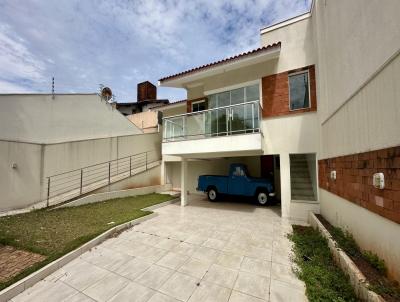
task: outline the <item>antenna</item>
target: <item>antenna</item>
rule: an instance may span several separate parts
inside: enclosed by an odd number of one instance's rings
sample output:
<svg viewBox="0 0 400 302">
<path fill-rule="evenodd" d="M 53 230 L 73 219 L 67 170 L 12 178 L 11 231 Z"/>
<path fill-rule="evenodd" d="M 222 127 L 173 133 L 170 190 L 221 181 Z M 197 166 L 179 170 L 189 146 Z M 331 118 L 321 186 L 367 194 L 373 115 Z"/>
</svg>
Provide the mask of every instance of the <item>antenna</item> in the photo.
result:
<svg viewBox="0 0 400 302">
<path fill-rule="evenodd" d="M 52 99 L 56 98 L 55 97 L 55 79 L 53 75 L 52 80 Z"/>
</svg>

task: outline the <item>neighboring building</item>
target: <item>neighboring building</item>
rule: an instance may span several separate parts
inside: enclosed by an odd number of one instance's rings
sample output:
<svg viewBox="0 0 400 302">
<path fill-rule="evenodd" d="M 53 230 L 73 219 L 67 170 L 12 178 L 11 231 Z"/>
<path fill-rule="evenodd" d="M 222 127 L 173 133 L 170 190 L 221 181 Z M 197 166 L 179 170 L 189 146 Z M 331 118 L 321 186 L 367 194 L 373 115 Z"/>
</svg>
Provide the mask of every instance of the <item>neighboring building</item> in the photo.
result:
<svg viewBox="0 0 400 302">
<path fill-rule="evenodd" d="M 169 99 L 157 99 L 157 87 L 148 81 L 137 84 L 137 102 L 116 103 L 115 106 L 122 114 L 126 116 L 138 113 L 149 111 L 149 110 L 169 103 Z"/>
<path fill-rule="evenodd" d="M 162 151 L 163 158 L 162 179 L 182 191 L 181 204 L 187 204 L 187 193 L 196 193 L 197 177 L 202 174 L 226 174 L 230 163 L 239 161 L 247 164 L 251 173 L 256 176 L 273 174 L 281 205 L 281 215 L 286 218 L 307 220 L 309 211 L 323 214 L 332 224 L 350 231 L 363 249 L 373 251 L 386 261 L 391 276 L 400 280 L 400 146 L 400 57 L 400 20 L 398 16 L 400 0 L 376 1 L 316 0 L 308 13 L 261 30 L 261 46 L 257 49 L 160 79 L 159 86 L 187 89 L 187 106 L 178 105 L 174 114 L 164 115 Z M 378 172 L 384 173 L 385 185 L 382 190 L 373 186 L 373 175 Z M 159 108 L 164 111 L 172 105 Z"/>
</svg>

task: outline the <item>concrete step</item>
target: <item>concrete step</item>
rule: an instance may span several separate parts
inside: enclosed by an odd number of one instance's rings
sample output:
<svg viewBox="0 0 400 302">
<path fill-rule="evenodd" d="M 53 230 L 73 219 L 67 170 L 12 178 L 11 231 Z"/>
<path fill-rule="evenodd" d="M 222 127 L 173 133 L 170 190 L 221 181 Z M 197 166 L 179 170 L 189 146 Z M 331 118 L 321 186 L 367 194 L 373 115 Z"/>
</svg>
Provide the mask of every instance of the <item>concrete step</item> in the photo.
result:
<svg viewBox="0 0 400 302">
<path fill-rule="evenodd" d="M 292 194 L 292 200 L 303 200 L 312 201 L 316 201 L 315 197 L 314 196 L 310 196 L 296 195 Z"/>
<path fill-rule="evenodd" d="M 298 171 L 292 172 L 291 170 L 291 176 L 294 178 L 309 178 L 309 172 L 307 171 Z"/>
<path fill-rule="evenodd" d="M 291 174 L 296 173 L 307 173 L 307 174 L 309 173 L 308 168 L 304 168 L 292 167 L 290 169 Z"/>
<path fill-rule="evenodd" d="M 292 194 L 298 195 L 313 196 L 314 194 L 313 190 L 312 188 L 302 189 L 292 188 Z"/>
<path fill-rule="evenodd" d="M 291 183 L 307 183 L 311 184 L 311 181 L 309 177 L 308 178 L 306 177 L 296 177 L 292 176 L 291 179 Z"/>
<path fill-rule="evenodd" d="M 305 182 L 301 183 L 291 182 L 291 188 L 294 189 L 311 189 L 311 190 L 313 189 L 312 186 L 311 182 Z"/>
</svg>

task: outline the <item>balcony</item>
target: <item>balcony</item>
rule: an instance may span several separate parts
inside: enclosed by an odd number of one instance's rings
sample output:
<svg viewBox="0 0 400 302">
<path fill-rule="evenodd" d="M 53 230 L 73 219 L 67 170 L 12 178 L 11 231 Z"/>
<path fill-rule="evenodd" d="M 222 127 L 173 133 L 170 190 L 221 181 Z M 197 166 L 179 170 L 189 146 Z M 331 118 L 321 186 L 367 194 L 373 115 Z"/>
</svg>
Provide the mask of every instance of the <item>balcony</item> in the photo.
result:
<svg viewBox="0 0 400 302">
<path fill-rule="evenodd" d="M 261 116 L 260 101 L 252 101 L 244 103 L 221 107 L 169 117 L 163 118 L 163 154 L 168 155 L 196 155 L 212 153 L 215 155 L 220 153 L 222 156 L 226 153 L 259 152 L 262 150 L 262 136 L 260 128 Z"/>
</svg>

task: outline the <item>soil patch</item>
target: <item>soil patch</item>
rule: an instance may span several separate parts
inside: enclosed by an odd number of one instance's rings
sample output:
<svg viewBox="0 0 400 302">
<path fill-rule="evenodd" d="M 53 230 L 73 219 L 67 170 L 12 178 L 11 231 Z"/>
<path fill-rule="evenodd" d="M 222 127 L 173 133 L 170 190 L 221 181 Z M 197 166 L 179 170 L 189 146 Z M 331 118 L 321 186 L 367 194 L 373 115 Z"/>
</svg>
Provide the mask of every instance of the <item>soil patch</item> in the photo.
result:
<svg viewBox="0 0 400 302">
<path fill-rule="evenodd" d="M 367 260 L 365 256 L 350 235 L 346 235 L 339 229 L 331 225 L 324 217 L 318 214 L 316 216 L 329 232 L 342 250 L 344 250 L 364 275 L 370 284 L 370 289 L 382 296 L 388 302 L 400 302 L 400 288 L 398 282 L 390 280 L 369 262 Z"/>
</svg>

